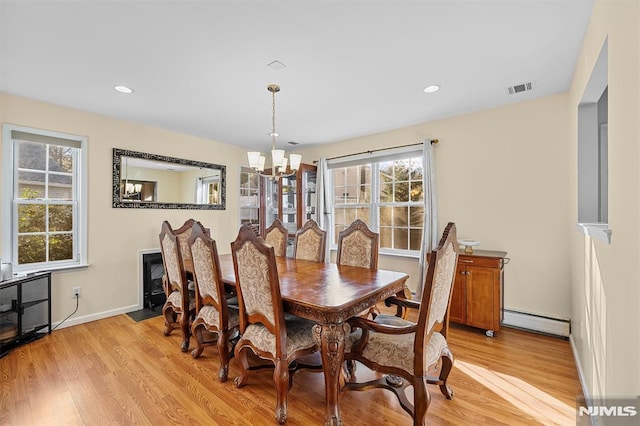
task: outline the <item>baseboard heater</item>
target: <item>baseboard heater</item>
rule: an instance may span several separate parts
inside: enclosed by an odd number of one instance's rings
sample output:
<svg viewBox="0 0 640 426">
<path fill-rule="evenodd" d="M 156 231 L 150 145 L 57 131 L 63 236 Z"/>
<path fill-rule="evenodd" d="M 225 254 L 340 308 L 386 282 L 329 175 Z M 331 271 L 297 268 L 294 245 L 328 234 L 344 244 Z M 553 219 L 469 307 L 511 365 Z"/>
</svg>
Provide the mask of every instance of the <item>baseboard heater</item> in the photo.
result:
<svg viewBox="0 0 640 426">
<path fill-rule="evenodd" d="M 540 315 L 504 309 L 504 313 L 503 326 L 521 329 L 565 338 L 569 338 L 570 334 L 570 320 L 564 319 L 553 318 Z"/>
</svg>

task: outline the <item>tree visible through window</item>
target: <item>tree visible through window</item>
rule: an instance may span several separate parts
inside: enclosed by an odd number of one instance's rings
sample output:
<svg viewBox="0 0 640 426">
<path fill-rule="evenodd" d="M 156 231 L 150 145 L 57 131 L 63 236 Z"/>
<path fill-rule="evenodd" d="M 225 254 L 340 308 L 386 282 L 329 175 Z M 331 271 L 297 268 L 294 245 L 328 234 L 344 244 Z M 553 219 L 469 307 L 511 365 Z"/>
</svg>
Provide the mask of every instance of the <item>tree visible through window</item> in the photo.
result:
<svg viewBox="0 0 640 426">
<path fill-rule="evenodd" d="M 362 219 L 373 229 L 378 229 L 380 236 L 380 247 L 382 251 L 420 251 L 424 216 L 423 169 L 422 156 L 403 159 L 384 161 L 332 169 L 333 189 L 333 243 L 337 244 L 338 233 L 349 226 L 355 219 Z"/>
<path fill-rule="evenodd" d="M 51 132 L 29 131 L 9 125 L 4 125 L 5 152 L 10 154 L 3 158 L 3 170 L 12 171 L 5 174 L 8 184 L 5 188 L 12 188 L 3 197 L 3 209 L 7 214 L 3 219 L 3 252 L 18 271 L 86 264 L 86 235 L 81 226 L 84 211 L 80 212 L 80 166 L 83 138 L 67 139 Z"/>
<path fill-rule="evenodd" d="M 74 258 L 73 239 L 74 170 L 74 165 L 77 155 L 77 149 L 71 147 L 22 141 L 16 141 L 18 189 L 15 199 L 17 206 L 17 217 L 18 263 L 23 264 L 70 260 Z"/>
</svg>

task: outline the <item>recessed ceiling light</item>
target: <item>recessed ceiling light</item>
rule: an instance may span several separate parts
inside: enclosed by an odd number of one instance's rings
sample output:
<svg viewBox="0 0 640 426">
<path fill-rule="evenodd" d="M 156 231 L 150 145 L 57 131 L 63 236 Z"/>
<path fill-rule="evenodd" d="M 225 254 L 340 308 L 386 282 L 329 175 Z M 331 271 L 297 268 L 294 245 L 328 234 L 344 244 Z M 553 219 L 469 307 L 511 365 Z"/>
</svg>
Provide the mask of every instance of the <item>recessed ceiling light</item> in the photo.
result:
<svg viewBox="0 0 640 426">
<path fill-rule="evenodd" d="M 437 92 L 440 88 L 440 86 L 438 85 L 429 85 L 424 88 L 424 92 L 427 93 L 433 93 Z"/>
<path fill-rule="evenodd" d="M 128 94 L 130 94 L 134 92 L 133 89 L 130 88 L 126 86 L 121 85 L 117 85 L 113 88 L 117 91 L 121 93 Z"/>
</svg>

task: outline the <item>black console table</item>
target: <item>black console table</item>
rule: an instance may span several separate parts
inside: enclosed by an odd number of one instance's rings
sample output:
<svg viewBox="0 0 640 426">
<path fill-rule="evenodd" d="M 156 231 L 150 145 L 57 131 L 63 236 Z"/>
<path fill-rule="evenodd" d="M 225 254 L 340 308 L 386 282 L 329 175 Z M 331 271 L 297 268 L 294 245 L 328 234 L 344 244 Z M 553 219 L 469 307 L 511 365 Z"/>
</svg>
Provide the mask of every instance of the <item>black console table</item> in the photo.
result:
<svg viewBox="0 0 640 426">
<path fill-rule="evenodd" d="M 51 333 L 51 272 L 41 272 L 9 280 L 0 283 L 0 357 L 6 354 L 10 348 L 36 339 Z"/>
</svg>

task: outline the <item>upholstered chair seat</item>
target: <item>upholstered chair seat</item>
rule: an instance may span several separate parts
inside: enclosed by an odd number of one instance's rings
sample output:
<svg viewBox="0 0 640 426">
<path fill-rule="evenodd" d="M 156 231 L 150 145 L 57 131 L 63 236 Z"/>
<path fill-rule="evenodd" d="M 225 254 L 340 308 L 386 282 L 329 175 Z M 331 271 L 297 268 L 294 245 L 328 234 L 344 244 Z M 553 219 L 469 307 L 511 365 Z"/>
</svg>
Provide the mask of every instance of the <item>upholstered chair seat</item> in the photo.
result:
<svg viewBox="0 0 640 426">
<path fill-rule="evenodd" d="M 182 294 L 177 290 L 173 290 L 167 298 L 166 303 L 171 305 L 175 307 L 180 307 L 182 304 Z M 189 293 L 191 297 L 189 298 L 188 307 L 189 310 L 194 310 L 195 308 L 194 292 L 190 291 Z"/>
<path fill-rule="evenodd" d="M 203 306 L 197 314 L 198 318 L 202 318 L 205 323 L 218 328 L 220 327 L 220 314 L 218 310 L 214 307 L 210 306 Z M 239 326 L 239 315 L 238 310 L 228 306 L 228 328 L 235 328 Z"/>
<path fill-rule="evenodd" d="M 315 323 L 299 317 L 289 316 L 290 319 L 284 321 L 287 331 L 286 349 L 287 353 L 292 353 L 296 351 L 312 349 L 317 346 L 313 336 L 312 329 Z M 276 337 L 263 324 L 250 324 L 243 334 L 242 338 L 250 341 L 257 350 L 268 353 L 275 357 L 276 355 Z"/>
<path fill-rule="evenodd" d="M 413 375 L 414 371 L 414 353 L 415 333 L 399 334 L 387 334 L 370 331 L 367 344 L 361 355 L 366 358 L 372 360 L 383 366 L 402 369 Z M 444 350 L 448 348 L 447 341 L 441 333 L 434 332 L 427 345 L 427 353 L 426 357 L 427 365 L 432 365 L 436 364 Z M 392 315 L 380 314 L 374 319 L 375 323 L 397 327 L 407 327 L 414 326 L 414 323 Z M 346 352 L 350 351 L 351 347 L 362 337 L 362 329 L 356 329 L 349 337 L 345 346 Z"/>
</svg>

